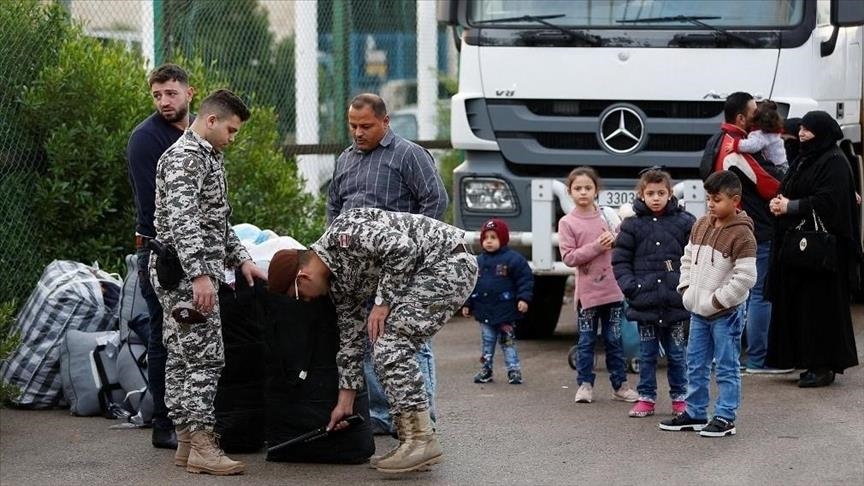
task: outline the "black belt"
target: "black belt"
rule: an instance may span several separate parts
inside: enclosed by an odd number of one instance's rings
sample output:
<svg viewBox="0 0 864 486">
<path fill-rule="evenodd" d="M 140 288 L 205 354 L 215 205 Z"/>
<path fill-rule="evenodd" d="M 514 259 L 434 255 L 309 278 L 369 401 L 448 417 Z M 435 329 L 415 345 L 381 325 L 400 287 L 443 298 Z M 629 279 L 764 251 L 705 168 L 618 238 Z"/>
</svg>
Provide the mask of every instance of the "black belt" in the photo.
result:
<svg viewBox="0 0 864 486">
<path fill-rule="evenodd" d="M 465 243 L 459 243 L 452 249 L 451 254 L 452 255 L 462 253 L 466 253 L 471 254 L 471 251 L 470 251 Z"/>
<path fill-rule="evenodd" d="M 152 237 L 144 236 L 145 235 L 136 234 L 135 237 L 135 248 L 138 249 L 144 248 L 146 247 L 148 242 L 153 239 Z"/>
</svg>

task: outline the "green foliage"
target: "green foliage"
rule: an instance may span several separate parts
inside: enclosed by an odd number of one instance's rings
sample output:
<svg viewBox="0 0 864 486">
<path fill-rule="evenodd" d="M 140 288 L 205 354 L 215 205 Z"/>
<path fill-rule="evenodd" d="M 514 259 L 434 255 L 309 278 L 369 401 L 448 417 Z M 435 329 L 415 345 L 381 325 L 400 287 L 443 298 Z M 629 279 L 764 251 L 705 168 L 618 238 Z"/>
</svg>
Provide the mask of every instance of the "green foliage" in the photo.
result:
<svg viewBox="0 0 864 486">
<path fill-rule="evenodd" d="M 292 37 L 276 43 L 270 30 L 267 10 L 256 0 L 209 1 L 182 0 L 164 0 L 164 42 L 166 58 L 179 64 L 178 55 L 186 58 L 200 57 L 205 64 L 218 69 L 234 91 L 254 95 L 254 104 L 261 106 L 273 106 L 281 116 L 279 123 L 280 132 L 284 134 L 294 130 L 294 46 Z"/>
<path fill-rule="evenodd" d="M 294 161 L 286 161 L 277 138 L 277 118 L 273 108 L 253 108 L 251 117 L 238 134 L 235 143 L 226 154 L 226 168 L 233 213 L 231 218 L 233 223 L 249 222 L 263 229 L 270 229 L 281 235 L 288 235 L 307 245 L 315 241 L 323 232 L 326 223 L 324 198 L 317 199 L 305 192 Z"/>
<path fill-rule="evenodd" d="M 43 254 L 51 257 L 88 262 L 100 257 L 121 255 L 130 249 L 134 215 L 131 190 L 126 173 L 125 146 L 130 132 L 151 110 L 142 59 L 118 45 L 104 44 L 82 34 L 79 28 L 71 28 L 69 37 L 62 46 L 56 63 L 41 70 L 32 85 L 23 90 L 27 124 L 43 136 L 46 166 L 33 191 L 33 220 L 41 230 Z"/>
<path fill-rule="evenodd" d="M 38 169 L 44 165 L 44 156 L 38 132 L 21 123 L 24 108 L 22 95 L 25 87 L 31 85 L 44 66 L 53 64 L 59 56 L 60 46 L 68 31 L 68 17 L 58 5 L 47 5 L 36 0 L 19 0 L 11 2 L 0 2 L 0 63 L 0 153 L 0 266 L 6 274 L 15 277 L 0 279 L 0 301 L 26 298 L 31 283 L 36 281 L 43 265 L 42 258 L 38 251 L 39 228 L 31 222 L 32 206 L 31 196 Z"/>
<path fill-rule="evenodd" d="M 14 300 L 0 304 L 0 362 L 5 361 L 8 357 L 20 344 L 20 334 L 12 329 L 15 319 L 15 311 L 18 303 Z M 11 397 L 17 396 L 19 393 L 18 387 L 6 383 L 0 382 L 0 404 L 4 403 Z"/>
</svg>

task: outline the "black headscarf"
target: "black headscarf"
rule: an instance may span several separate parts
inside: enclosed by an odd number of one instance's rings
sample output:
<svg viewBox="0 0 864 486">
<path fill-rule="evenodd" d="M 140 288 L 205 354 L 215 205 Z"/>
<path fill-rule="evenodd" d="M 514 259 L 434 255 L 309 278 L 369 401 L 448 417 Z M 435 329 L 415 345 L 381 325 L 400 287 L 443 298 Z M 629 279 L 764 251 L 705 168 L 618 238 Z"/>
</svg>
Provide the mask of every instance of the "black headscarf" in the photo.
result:
<svg viewBox="0 0 864 486">
<path fill-rule="evenodd" d="M 822 153 L 836 144 L 836 142 L 843 138 L 842 130 L 836 120 L 827 113 L 823 111 L 811 111 L 804 115 L 801 121 L 801 126 L 807 129 L 814 134 L 814 138 L 800 144 L 800 153 L 805 156 Z"/>
</svg>

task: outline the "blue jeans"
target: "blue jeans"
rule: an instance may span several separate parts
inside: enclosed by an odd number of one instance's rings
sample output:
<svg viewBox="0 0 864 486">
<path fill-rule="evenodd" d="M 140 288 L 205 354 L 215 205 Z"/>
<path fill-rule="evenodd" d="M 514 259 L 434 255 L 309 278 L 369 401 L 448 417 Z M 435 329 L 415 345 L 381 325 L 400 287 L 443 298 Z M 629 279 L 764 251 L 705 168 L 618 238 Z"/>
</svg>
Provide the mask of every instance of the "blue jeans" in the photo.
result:
<svg viewBox="0 0 864 486">
<path fill-rule="evenodd" d="M 621 332 L 621 322 L 623 310 L 623 303 L 618 302 L 585 309 L 580 307 L 578 312 L 577 325 L 579 332 L 577 367 L 577 382 L 580 386 L 585 381 L 593 386 L 596 376 L 593 372 L 594 355 L 597 338 L 598 325 L 602 325 L 602 335 L 605 349 L 606 363 L 613 389 L 618 390 L 627 379 L 625 362 L 623 355 Z"/>
<path fill-rule="evenodd" d="M 165 403 L 165 379 L 167 355 L 167 351 L 163 343 L 163 311 L 150 281 L 148 267 L 149 269 L 150 249 L 137 249 L 136 254 L 138 267 L 139 285 L 144 299 L 148 308 L 150 333 L 147 348 L 147 361 L 148 385 L 153 398 L 153 427 L 167 429 L 175 427 L 168 415 L 168 409 Z"/>
<path fill-rule="evenodd" d="M 691 318 L 687 358 L 688 381 L 686 401 L 686 411 L 689 416 L 696 419 L 707 418 L 712 359 L 715 363 L 718 394 L 713 414 L 734 422 L 740 402 L 741 384 L 739 365 L 740 348 L 743 323 L 743 311 L 740 307 L 736 311 L 712 320 L 693 314 Z"/>
<path fill-rule="evenodd" d="M 641 399 L 646 399 L 652 402 L 656 401 L 657 395 L 656 369 L 661 344 L 665 350 L 668 364 L 667 373 L 670 390 L 669 395 L 673 401 L 684 400 L 687 382 L 686 371 L 686 337 L 685 327 L 688 321 L 679 321 L 666 326 L 660 326 L 653 322 L 638 322 L 640 341 L 639 373 L 640 377 L 637 391 Z"/>
<path fill-rule="evenodd" d="M 364 358 L 364 373 L 369 396 L 370 416 L 373 428 L 390 433 L 395 433 L 395 429 L 390 412 L 390 408 L 382 386 L 374 370 L 371 352 L 371 347 L 367 347 L 367 351 Z M 429 400 L 429 408 L 432 420 L 436 421 L 436 411 L 434 398 L 437 385 L 434 356 L 430 342 L 426 341 L 415 355 L 422 373 Z"/>
<path fill-rule="evenodd" d="M 757 268 L 757 280 L 750 293 L 748 301 L 746 316 L 747 350 L 747 368 L 764 368 L 767 351 L 769 328 L 771 317 L 772 305 L 765 297 L 764 292 L 766 280 L 770 262 L 770 253 L 771 241 L 758 243 L 756 264 Z"/>
<path fill-rule="evenodd" d="M 493 366 L 496 343 L 500 341 L 500 345 L 504 356 L 507 371 L 521 371 L 521 366 L 516 348 L 515 329 L 511 325 L 511 330 L 506 332 L 501 329 L 501 325 L 491 325 L 480 323 L 482 343 L 481 347 L 483 367 L 492 370 Z"/>
</svg>

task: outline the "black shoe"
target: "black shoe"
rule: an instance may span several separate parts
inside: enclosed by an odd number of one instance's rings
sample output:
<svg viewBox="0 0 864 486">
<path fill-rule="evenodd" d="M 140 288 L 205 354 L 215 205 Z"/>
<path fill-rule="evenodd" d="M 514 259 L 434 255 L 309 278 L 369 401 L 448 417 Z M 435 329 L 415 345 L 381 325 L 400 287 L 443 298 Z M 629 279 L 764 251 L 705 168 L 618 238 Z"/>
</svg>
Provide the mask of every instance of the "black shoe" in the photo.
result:
<svg viewBox="0 0 864 486">
<path fill-rule="evenodd" d="M 522 376 L 520 370 L 512 370 L 508 372 L 508 384 L 515 385 L 522 384 Z"/>
<path fill-rule="evenodd" d="M 177 450 L 177 441 L 175 429 L 171 428 L 162 428 L 154 427 L 152 434 L 152 445 L 156 448 Z"/>
<path fill-rule="evenodd" d="M 729 435 L 735 435 L 736 433 L 735 423 L 719 416 L 715 416 L 699 433 L 700 436 L 705 437 L 723 437 Z"/>
<path fill-rule="evenodd" d="M 832 370 L 807 370 L 798 382 L 798 387 L 805 388 L 820 387 L 827 386 L 834 382 L 835 374 Z"/>
<path fill-rule="evenodd" d="M 682 414 L 670 419 L 665 420 L 660 422 L 659 427 L 661 430 L 674 431 L 701 431 L 706 425 L 706 419 L 695 419 L 689 416 L 685 410 Z"/>
<path fill-rule="evenodd" d="M 492 369 L 484 367 L 474 377 L 474 383 L 487 383 L 492 381 Z"/>
</svg>

